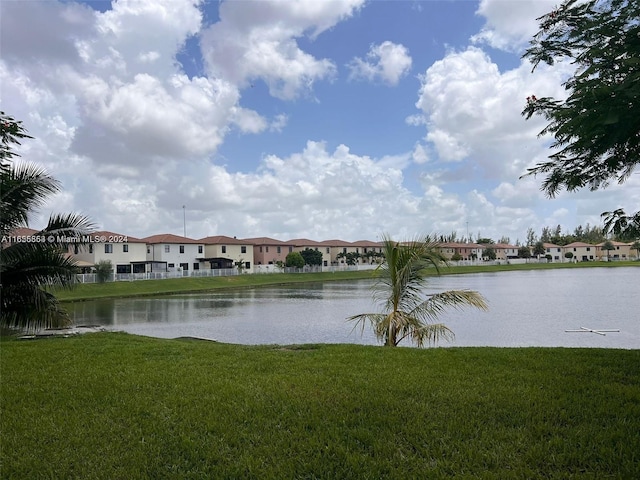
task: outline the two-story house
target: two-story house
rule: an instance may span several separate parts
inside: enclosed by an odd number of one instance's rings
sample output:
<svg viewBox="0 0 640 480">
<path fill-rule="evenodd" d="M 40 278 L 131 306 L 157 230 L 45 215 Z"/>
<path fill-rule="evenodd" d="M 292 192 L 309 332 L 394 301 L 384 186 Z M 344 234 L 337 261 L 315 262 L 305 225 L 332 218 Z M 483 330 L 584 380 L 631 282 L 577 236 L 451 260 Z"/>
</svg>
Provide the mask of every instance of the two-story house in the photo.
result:
<svg viewBox="0 0 640 480">
<path fill-rule="evenodd" d="M 561 246 L 552 243 L 544 242 L 543 244 L 545 251 L 545 256 L 547 255 L 551 256 L 551 261 L 556 263 L 565 261 L 564 255 Z"/>
<path fill-rule="evenodd" d="M 572 261 L 592 261 L 596 259 L 596 246 L 583 242 L 573 242 L 562 247 L 563 254 L 564 258 L 569 251 L 572 255 Z"/>
<path fill-rule="evenodd" d="M 199 240 L 200 243 L 204 244 L 204 255 L 201 256 L 200 261 L 204 262 L 211 269 L 220 269 L 239 268 L 248 272 L 252 267 L 254 259 L 253 245 L 245 240 L 240 240 L 234 237 L 222 236 L 209 236 Z"/>
<path fill-rule="evenodd" d="M 182 271 L 199 270 L 204 267 L 201 259 L 204 255 L 204 244 L 197 240 L 186 237 L 170 234 L 158 234 L 141 239 L 146 243 L 146 260 L 153 263 L 162 262 L 166 262 L 167 267 L 167 271 Z"/>
<path fill-rule="evenodd" d="M 321 266 L 326 267 L 330 265 L 331 261 L 331 252 L 330 247 L 328 247 L 321 242 L 316 241 L 302 238 L 288 240 L 286 243 L 293 246 L 293 251 L 301 252 L 308 248 L 309 249 L 318 251 L 322 253 L 322 262 Z"/>
<path fill-rule="evenodd" d="M 278 262 L 285 263 L 287 255 L 294 251 L 294 245 L 291 243 L 282 241 L 267 237 L 258 237 L 256 238 L 246 238 L 242 240 L 254 246 L 253 251 L 254 255 L 253 259 L 255 265 L 272 265 Z"/>
<path fill-rule="evenodd" d="M 505 260 L 514 259 L 518 258 L 518 247 L 513 245 L 502 243 L 496 243 L 491 245 L 494 249 L 496 253 L 496 260 Z"/>
<path fill-rule="evenodd" d="M 615 241 L 610 241 L 614 248 L 611 250 L 607 250 L 603 248 L 606 242 L 603 242 L 596 245 L 596 253 L 599 260 L 606 261 L 614 260 L 615 261 L 622 260 L 626 260 L 630 258 L 631 254 L 631 250 L 632 244 Z"/>
<path fill-rule="evenodd" d="M 106 231 L 97 231 L 88 236 L 92 240 L 88 243 L 69 244 L 69 255 L 83 265 L 95 265 L 102 261 L 109 261 L 112 265 L 115 273 L 119 274 L 132 273 L 145 273 L 153 267 L 146 262 L 146 244 L 144 240 L 127 235 Z"/>
</svg>

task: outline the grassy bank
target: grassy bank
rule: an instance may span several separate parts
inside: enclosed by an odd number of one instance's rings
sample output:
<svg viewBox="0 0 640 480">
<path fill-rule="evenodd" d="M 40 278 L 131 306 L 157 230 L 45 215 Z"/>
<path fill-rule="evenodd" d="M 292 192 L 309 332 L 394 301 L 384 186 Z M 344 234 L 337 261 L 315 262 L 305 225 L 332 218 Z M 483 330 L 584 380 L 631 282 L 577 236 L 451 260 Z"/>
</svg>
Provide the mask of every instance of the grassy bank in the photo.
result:
<svg viewBox="0 0 640 480">
<path fill-rule="evenodd" d="M 61 290 L 54 292 L 61 301 L 76 301 L 103 298 L 112 298 L 151 295 L 194 292 L 231 288 L 287 284 L 294 283 L 373 278 L 373 271 L 360 271 L 358 272 L 310 273 L 300 274 L 263 274 L 221 277 L 184 278 L 160 280 L 151 280 L 128 282 L 114 282 L 102 284 L 81 284 L 70 290 Z M 476 266 L 454 266 L 442 269 L 442 274 L 453 274 L 474 273 L 540 269 L 610 267 L 633 266 L 640 267 L 640 262 L 587 262 L 571 264 L 480 265 Z"/>
<path fill-rule="evenodd" d="M 146 280 L 126 282 L 112 282 L 101 284 L 80 284 L 69 290 L 58 290 L 54 292 L 61 301 L 74 301 L 104 298 L 111 298 L 206 291 L 222 289 L 274 285 L 281 285 L 304 282 L 333 281 L 339 280 L 372 278 L 373 271 L 362 271 L 360 272 L 310 273 L 290 274 L 268 274 L 242 275 L 223 277 L 192 277 L 158 280 Z"/>
<path fill-rule="evenodd" d="M 107 332 L 66 339 L 2 342 L 1 375 L 2 478 L 330 478 L 517 478 L 636 478 L 640 456 L 640 351 L 585 349 L 538 349 L 448 348 L 421 350 L 342 345 L 245 347 L 197 341 L 153 339 Z"/>
</svg>

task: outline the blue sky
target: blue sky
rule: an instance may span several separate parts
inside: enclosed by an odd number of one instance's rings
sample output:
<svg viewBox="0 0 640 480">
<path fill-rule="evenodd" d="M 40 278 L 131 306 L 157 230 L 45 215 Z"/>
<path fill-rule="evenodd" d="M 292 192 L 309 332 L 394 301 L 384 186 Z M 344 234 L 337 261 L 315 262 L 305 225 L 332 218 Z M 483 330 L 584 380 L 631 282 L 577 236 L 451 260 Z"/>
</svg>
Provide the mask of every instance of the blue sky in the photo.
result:
<svg viewBox="0 0 640 480">
<path fill-rule="evenodd" d="M 549 154 L 549 139 L 536 137 L 545 124 L 540 118 L 527 121 L 520 115 L 527 95 L 563 97 L 562 82 L 572 70 L 570 63 L 538 68 L 534 74 L 521 56 L 537 26 L 535 19 L 555 6 L 547 0 L 415 1 L 334 0 L 330 1 L 240 1 L 154 0 L 82 2 L 33 0 L 0 2 L 0 99 L 3 111 L 23 121 L 35 139 L 22 146 L 23 159 L 40 163 L 65 186 L 30 223 L 37 229 L 50 212 L 76 211 L 90 216 L 100 228 L 139 237 L 161 233 L 182 234 L 184 204 L 189 237 L 217 236 L 373 240 L 386 232 L 398 238 L 437 232 L 525 241 L 527 228 L 561 225 L 565 232 L 583 224 L 601 224 L 600 212 L 620 207 L 632 210 L 640 204 L 640 175 L 600 192 L 563 193 L 550 201 L 539 190 L 541 179 L 518 177 Z"/>
</svg>

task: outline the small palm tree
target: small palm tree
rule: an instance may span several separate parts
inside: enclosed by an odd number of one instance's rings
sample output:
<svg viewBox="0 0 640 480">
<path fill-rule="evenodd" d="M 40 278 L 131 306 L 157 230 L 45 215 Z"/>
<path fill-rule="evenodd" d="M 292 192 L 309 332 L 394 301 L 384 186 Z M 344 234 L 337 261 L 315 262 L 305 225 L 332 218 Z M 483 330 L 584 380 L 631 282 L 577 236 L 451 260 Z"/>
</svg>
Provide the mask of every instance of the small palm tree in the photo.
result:
<svg viewBox="0 0 640 480">
<path fill-rule="evenodd" d="M 387 346 L 396 346 L 407 338 L 420 347 L 437 342 L 440 338 L 453 339 L 453 332 L 443 323 L 434 323 L 447 307 L 459 308 L 470 306 L 483 310 L 487 309 L 486 301 L 478 292 L 467 290 L 448 291 L 426 296 L 422 292 L 426 284 L 425 275 L 425 268 L 432 266 L 439 274 L 439 267 L 446 263 L 446 259 L 439 250 L 437 245 L 430 237 L 403 243 L 396 242 L 387 236 L 383 236 L 383 252 L 385 259 L 378 269 L 378 276 L 374 288 L 374 300 L 383 306 L 383 313 L 367 313 L 351 316 L 347 320 L 356 322 L 354 328 L 370 323 L 377 338 Z"/>
<path fill-rule="evenodd" d="M 30 236 L 32 241 L 18 242 L 12 236 L 18 228 L 27 227 L 29 215 L 38 207 L 42 205 L 47 197 L 59 190 L 60 184 L 40 168 L 30 164 L 13 165 L 12 158 L 18 155 L 12 151 L 12 144 L 19 144 L 19 139 L 29 138 L 20 123 L 0 112 L 0 130 L 2 147 L 0 153 L 0 233 L 3 240 L 0 250 L 0 326 L 12 329 L 35 330 L 40 328 L 62 326 L 68 323 L 68 317 L 48 287 L 72 285 L 76 270 L 74 262 L 66 255 L 68 246 L 64 238 L 87 236 L 93 227 L 85 217 L 73 214 L 51 216 L 46 228 Z"/>
</svg>

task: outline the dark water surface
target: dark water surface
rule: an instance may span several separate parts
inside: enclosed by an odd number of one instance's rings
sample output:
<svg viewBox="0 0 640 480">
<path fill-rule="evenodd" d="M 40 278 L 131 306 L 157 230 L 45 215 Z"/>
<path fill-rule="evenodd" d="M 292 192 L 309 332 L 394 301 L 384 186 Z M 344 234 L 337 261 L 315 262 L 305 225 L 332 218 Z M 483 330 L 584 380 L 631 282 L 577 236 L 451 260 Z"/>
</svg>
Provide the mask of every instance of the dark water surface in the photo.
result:
<svg viewBox="0 0 640 480">
<path fill-rule="evenodd" d="M 455 275 L 431 278 L 426 293 L 455 289 L 469 289 L 479 291 L 489 302 L 489 312 L 468 309 L 448 312 L 440 318 L 457 334 L 454 342 L 441 342 L 440 346 L 560 346 L 573 347 L 640 348 L 640 267 L 541 270 Z M 352 331 L 353 325 L 345 321 L 349 315 L 379 311 L 371 297 L 371 281 L 349 281 L 301 284 L 292 286 L 251 288 L 240 290 L 129 299 L 101 300 L 73 304 L 69 309 L 76 324 L 100 324 L 111 329 L 149 336 L 167 338 L 186 336 L 202 337 L 229 343 L 251 344 L 347 343 L 378 344 L 369 329 Z M 564 332 L 580 328 L 621 330 L 605 334 Z"/>
</svg>

